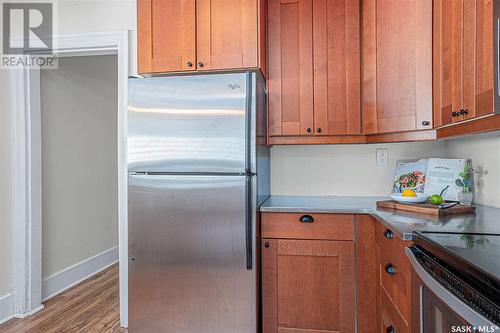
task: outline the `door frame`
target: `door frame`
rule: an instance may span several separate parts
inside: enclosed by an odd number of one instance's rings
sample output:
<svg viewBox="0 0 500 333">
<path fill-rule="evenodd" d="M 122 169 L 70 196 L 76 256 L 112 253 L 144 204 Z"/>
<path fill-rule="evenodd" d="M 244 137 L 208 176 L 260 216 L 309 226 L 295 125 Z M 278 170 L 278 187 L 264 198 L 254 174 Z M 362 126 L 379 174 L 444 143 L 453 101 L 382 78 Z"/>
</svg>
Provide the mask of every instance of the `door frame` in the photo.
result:
<svg viewBox="0 0 500 333">
<path fill-rule="evenodd" d="M 12 271 L 13 317 L 23 318 L 43 309 L 42 300 L 42 190 L 41 127 L 40 68 L 30 69 L 15 69 L 11 71 L 10 82 L 12 88 L 10 113 L 11 131 L 11 186 L 10 191 L 12 199 Z M 118 199 L 120 302 L 120 322 L 123 327 L 128 327 L 128 280 L 127 169 L 127 91 L 128 69 L 128 31 L 109 32 L 62 34 L 54 36 L 54 53 L 60 58 L 64 57 L 116 55 L 118 64 L 118 112 L 117 116 L 118 172 Z"/>
</svg>

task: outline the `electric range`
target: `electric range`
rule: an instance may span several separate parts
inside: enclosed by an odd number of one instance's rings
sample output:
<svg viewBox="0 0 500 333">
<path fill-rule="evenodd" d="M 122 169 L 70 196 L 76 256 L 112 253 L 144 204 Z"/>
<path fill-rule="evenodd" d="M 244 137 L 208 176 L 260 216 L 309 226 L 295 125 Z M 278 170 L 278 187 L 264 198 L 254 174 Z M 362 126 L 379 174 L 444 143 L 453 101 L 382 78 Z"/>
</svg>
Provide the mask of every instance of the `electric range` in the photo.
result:
<svg viewBox="0 0 500 333">
<path fill-rule="evenodd" d="M 473 328 L 472 332 L 484 331 L 485 326 L 489 328 L 488 332 L 500 332 L 500 273 L 500 235 L 487 234 L 454 233 L 432 232 L 414 232 L 414 244 L 407 252 L 417 277 L 419 288 L 420 301 L 418 305 L 424 332 L 446 332 L 435 327 L 444 327 L 451 331 L 461 326 Z M 440 314 L 440 318 L 436 320 L 436 313 Z"/>
</svg>

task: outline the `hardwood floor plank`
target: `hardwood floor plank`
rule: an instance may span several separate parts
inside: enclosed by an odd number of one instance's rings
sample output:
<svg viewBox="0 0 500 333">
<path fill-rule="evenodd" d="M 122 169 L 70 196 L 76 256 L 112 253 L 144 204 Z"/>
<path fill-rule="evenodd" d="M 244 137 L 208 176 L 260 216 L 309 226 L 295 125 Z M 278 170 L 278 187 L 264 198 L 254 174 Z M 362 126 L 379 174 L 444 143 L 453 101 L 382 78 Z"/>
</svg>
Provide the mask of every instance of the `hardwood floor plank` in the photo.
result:
<svg viewBox="0 0 500 333">
<path fill-rule="evenodd" d="M 119 318 L 119 297 L 118 264 L 113 266 L 101 272 L 59 295 L 52 298 L 44 303 L 45 308 L 41 311 L 30 317 L 23 319 L 13 319 L 0 326 L 0 333 L 22 333 L 26 332 L 41 333 L 85 332 L 108 333 L 128 332 L 120 327 Z"/>
</svg>

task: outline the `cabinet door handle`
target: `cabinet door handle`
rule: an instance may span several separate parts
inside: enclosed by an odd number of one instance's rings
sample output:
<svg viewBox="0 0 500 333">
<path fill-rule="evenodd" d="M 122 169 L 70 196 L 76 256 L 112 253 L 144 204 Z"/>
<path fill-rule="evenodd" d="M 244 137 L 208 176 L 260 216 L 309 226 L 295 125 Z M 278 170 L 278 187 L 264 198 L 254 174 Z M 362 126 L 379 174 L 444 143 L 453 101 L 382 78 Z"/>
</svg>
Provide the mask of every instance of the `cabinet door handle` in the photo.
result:
<svg viewBox="0 0 500 333">
<path fill-rule="evenodd" d="M 300 222 L 303 223 L 310 223 L 314 222 L 314 218 L 310 215 L 302 215 L 299 219 Z"/>
<path fill-rule="evenodd" d="M 385 268 L 386 273 L 390 275 L 395 275 L 396 273 L 395 267 L 394 267 L 392 263 L 390 263 L 386 265 Z"/>
<path fill-rule="evenodd" d="M 460 113 L 458 112 L 454 112 L 456 111 L 452 112 L 452 117 L 456 117 L 460 115 Z"/>
<path fill-rule="evenodd" d="M 388 333 L 396 333 L 396 330 L 395 329 L 392 325 L 388 327 L 387 326 L 386 331 Z"/>
<path fill-rule="evenodd" d="M 394 236 L 392 231 L 389 229 L 388 229 L 384 231 L 384 236 L 389 239 L 393 239 L 393 235 Z"/>
<path fill-rule="evenodd" d="M 188 63 L 187 61 L 187 66 L 189 67 L 193 67 L 193 63 L 189 61 Z"/>
<path fill-rule="evenodd" d="M 204 67 L 204 63 L 203 62 L 199 62 L 198 65 L 200 68 Z"/>
<path fill-rule="evenodd" d="M 468 114 L 468 111 L 463 109 L 461 110 L 460 111 L 460 115 L 464 115 Z"/>
<path fill-rule="evenodd" d="M 264 248 L 269 248 L 270 245 L 269 242 L 265 242 L 264 246 L 266 247 Z"/>
<path fill-rule="evenodd" d="M 311 128 L 307 128 L 306 130 L 309 134 L 312 130 Z"/>
<path fill-rule="evenodd" d="M 430 125 L 430 121 L 422 121 L 421 125 L 422 123 L 422 126 L 429 126 Z"/>
<path fill-rule="evenodd" d="M 317 132 L 320 133 L 321 133 L 321 128 L 317 128 Z"/>
</svg>

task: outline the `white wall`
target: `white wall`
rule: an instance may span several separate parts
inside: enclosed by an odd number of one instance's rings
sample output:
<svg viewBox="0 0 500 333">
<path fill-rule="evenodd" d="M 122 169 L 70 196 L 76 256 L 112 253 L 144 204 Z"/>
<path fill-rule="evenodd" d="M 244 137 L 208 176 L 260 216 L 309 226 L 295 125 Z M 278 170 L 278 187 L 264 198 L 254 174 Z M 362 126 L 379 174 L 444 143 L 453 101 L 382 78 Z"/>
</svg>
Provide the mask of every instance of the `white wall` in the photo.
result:
<svg viewBox="0 0 500 333">
<path fill-rule="evenodd" d="M 10 292 L 11 284 L 10 278 L 11 270 L 11 227 L 10 214 L 11 210 L 10 189 L 10 152 L 9 148 L 10 144 L 9 109 L 9 97 L 10 90 L 8 79 L 8 71 L 4 70 L 0 70 L 0 298 L 4 295 Z"/>
<path fill-rule="evenodd" d="M 386 195 L 390 193 L 395 164 L 398 159 L 405 159 L 435 157 L 443 157 L 446 151 L 444 142 L 423 142 L 421 143 L 403 143 L 359 145 L 330 145 L 308 146 L 274 146 L 271 150 L 271 194 L 276 195 L 341 195 L 345 196 L 354 195 L 366 196 L 375 195 Z M 389 148 L 389 161 L 388 166 L 376 166 L 376 148 Z"/>
<path fill-rule="evenodd" d="M 119 31 L 130 30 L 129 41 L 129 71 L 130 75 L 136 75 L 136 35 L 137 27 L 136 0 L 58 0 L 58 33 L 83 33 L 109 31 Z"/>
<path fill-rule="evenodd" d="M 430 157 L 465 158 L 472 159 L 475 168 L 480 173 L 475 175 L 475 202 L 500 208 L 500 133 L 494 133 L 436 142 L 383 144 L 371 145 L 280 146 L 274 146 L 271 150 L 271 194 L 276 195 L 359 195 L 363 196 L 378 195 L 386 195 L 390 192 L 395 163 L 399 159 L 425 158 Z M 389 148 L 389 166 L 379 167 L 375 165 L 375 152 L 376 148 Z"/>
<path fill-rule="evenodd" d="M 495 134 L 481 135 L 451 140 L 446 142 L 446 156 L 452 158 L 470 158 L 473 162 L 473 168 L 479 172 L 475 174 L 475 202 L 491 206 L 500 207 L 500 133 L 493 133 Z"/>
<path fill-rule="evenodd" d="M 41 71 L 42 146 L 43 220 L 42 227 L 43 241 L 42 267 L 44 279 L 68 267 L 118 245 L 117 183 L 117 56 L 100 56 L 98 57 L 59 58 L 59 69 Z"/>
</svg>

